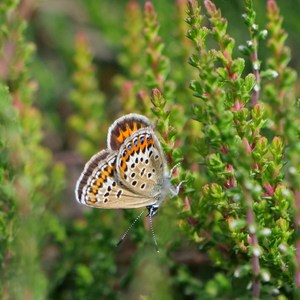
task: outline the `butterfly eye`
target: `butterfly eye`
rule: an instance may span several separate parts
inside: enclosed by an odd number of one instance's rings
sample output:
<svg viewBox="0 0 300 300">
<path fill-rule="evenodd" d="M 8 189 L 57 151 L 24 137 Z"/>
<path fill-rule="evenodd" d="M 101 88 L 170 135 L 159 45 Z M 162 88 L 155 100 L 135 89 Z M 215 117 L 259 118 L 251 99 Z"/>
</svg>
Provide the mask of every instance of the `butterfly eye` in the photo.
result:
<svg viewBox="0 0 300 300">
<path fill-rule="evenodd" d="M 127 152 L 127 150 L 124 150 L 122 155 L 124 156 L 122 157 L 126 156 Z"/>
<path fill-rule="evenodd" d="M 133 141 L 134 146 L 136 147 L 138 144 L 138 139 L 136 137 Z"/>
<path fill-rule="evenodd" d="M 151 138 L 151 135 L 149 134 L 147 134 L 147 138 L 146 139 L 148 143 Z"/>
<path fill-rule="evenodd" d="M 127 146 L 127 148 L 130 152 L 132 149 L 132 144 L 130 142 Z"/>
<path fill-rule="evenodd" d="M 144 136 L 141 136 L 140 139 L 140 143 L 143 144 L 144 142 Z"/>
</svg>

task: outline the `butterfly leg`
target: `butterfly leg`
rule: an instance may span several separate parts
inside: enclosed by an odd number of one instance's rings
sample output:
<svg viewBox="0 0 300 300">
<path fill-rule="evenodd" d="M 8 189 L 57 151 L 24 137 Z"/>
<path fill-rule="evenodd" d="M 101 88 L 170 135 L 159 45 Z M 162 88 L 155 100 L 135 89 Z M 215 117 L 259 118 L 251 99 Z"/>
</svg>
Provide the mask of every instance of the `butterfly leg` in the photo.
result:
<svg viewBox="0 0 300 300">
<path fill-rule="evenodd" d="M 174 171 L 180 164 L 181 166 L 181 162 L 180 162 L 176 164 L 172 167 L 172 168 L 169 173 L 169 178 L 171 178 Z"/>
<path fill-rule="evenodd" d="M 174 186 L 173 185 L 170 189 L 170 196 L 171 198 L 176 197 L 179 193 L 180 190 L 183 183 L 187 182 L 187 180 L 184 180 L 180 182 L 176 187 Z"/>
<path fill-rule="evenodd" d="M 181 187 L 183 183 L 187 182 L 187 180 L 184 180 L 180 182 L 179 183 L 176 187 L 176 195 L 178 195 Z"/>
<path fill-rule="evenodd" d="M 177 186 L 172 188 L 171 190 L 171 194 L 173 194 L 173 197 L 177 196 L 179 193 L 181 187 L 183 183 L 187 182 L 187 180 L 184 180 L 180 182 Z M 169 178 L 171 178 L 174 171 L 180 164 L 181 166 L 181 162 L 180 162 L 176 164 L 175 164 L 170 171 L 169 176 Z"/>
</svg>

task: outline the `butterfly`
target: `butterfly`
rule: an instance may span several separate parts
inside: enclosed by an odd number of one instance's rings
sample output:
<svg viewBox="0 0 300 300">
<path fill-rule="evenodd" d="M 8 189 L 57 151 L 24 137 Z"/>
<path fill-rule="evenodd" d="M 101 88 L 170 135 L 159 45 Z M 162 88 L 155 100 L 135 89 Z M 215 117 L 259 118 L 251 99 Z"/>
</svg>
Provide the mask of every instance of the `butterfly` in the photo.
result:
<svg viewBox="0 0 300 300">
<path fill-rule="evenodd" d="M 173 170 L 177 165 L 169 172 L 167 162 L 161 145 L 148 118 L 144 116 L 136 114 L 128 114 L 116 120 L 110 127 L 108 131 L 107 142 L 107 149 L 101 151 L 94 155 L 86 164 L 82 173 L 77 182 L 75 192 L 76 198 L 79 203 L 92 207 L 107 209 L 125 209 L 145 207 L 148 209 L 151 227 L 155 244 L 157 245 L 152 226 L 152 218 L 157 212 L 161 204 L 165 198 L 177 196 L 182 182 L 176 187 L 171 184 L 171 177 Z M 140 216 L 142 212 L 123 236 L 121 241 Z"/>
</svg>

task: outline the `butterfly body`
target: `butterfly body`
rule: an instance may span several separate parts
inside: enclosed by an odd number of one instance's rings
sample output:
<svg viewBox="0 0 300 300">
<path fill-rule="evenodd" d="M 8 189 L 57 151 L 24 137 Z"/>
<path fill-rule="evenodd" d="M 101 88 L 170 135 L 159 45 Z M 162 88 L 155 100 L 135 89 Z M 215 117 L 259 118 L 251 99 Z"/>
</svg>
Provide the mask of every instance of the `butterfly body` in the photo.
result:
<svg viewBox="0 0 300 300">
<path fill-rule="evenodd" d="M 112 124 L 108 131 L 107 144 L 107 149 L 103 150 L 96 154 L 87 162 L 83 171 L 76 185 L 76 198 L 78 202 L 88 206 L 107 209 L 148 207 L 150 217 L 155 215 L 159 207 L 166 197 L 172 197 L 178 194 L 178 187 L 176 188 L 170 183 L 170 175 L 163 150 L 150 122 L 146 117 L 135 114 L 129 114 L 118 119 Z"/>
</svg>

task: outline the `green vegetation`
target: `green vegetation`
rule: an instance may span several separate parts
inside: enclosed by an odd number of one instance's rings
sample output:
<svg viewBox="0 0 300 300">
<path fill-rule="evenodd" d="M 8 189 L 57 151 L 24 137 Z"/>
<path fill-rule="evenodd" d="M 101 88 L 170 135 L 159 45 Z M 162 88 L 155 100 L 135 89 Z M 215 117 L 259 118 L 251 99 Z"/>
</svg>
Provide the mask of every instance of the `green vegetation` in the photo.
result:
<svg viewBox="0 0 300 300">
<path fill-rule="evenodd" d="M 56 6 L 50 1 L 43 2 L 2 0 L 0 4 L 0 272 L 0 299 L 288 299 L 300 297 L 300 162 L 298 81 L 295 69 L 299 67 L 296 55 L 300 45 L 298 22 L 299 3 L 273 0 L 262 1 L 248 0 L 241 1 L 183 0 L 146 2 L 143 7 L 136 1 L 121 2 L 92 0 L 58 1 Z M 144 114 L 154 123 L 171 167 L 181 162 L 172 179 L 174 185 L 185 179 L 179 198 L 166 200 L 153 221 L 160 252 L 155 251 L 147 217 L 138 221 L 120 246 L 116 247 L 118 240 L 141 210 L 109 210 L 89 209 L 76 203 L 74 196 L 75 183 L 89 157 L 106 146 L 107 129 L 116 118 L 131 112 Z"/>
</svg>

